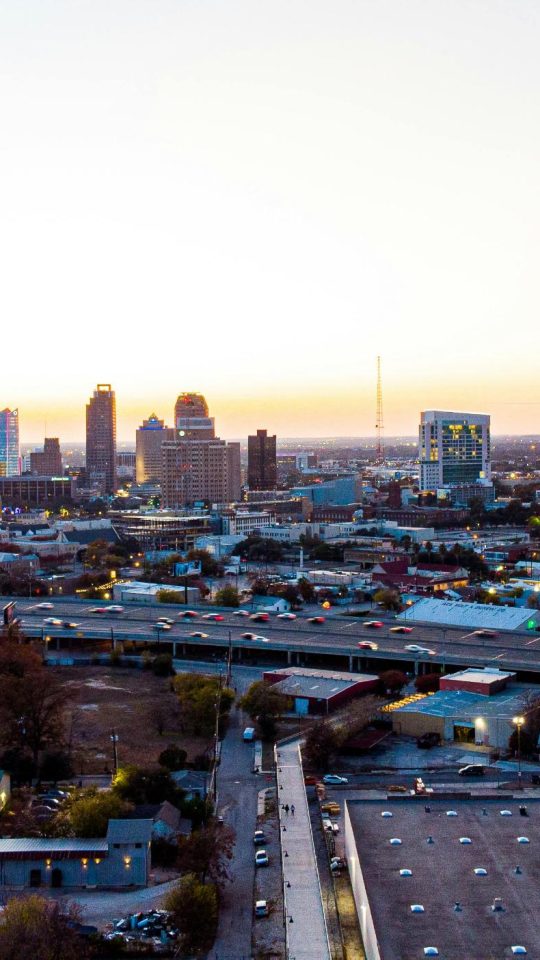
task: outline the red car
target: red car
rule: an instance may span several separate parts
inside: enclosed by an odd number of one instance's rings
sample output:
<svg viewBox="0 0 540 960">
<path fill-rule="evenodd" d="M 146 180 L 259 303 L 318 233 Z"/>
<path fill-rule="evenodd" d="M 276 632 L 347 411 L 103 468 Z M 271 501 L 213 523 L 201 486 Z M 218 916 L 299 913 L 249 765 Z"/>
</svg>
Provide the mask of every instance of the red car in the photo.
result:
<svg viewBox="0 0 540 960">
<path fill-rule="evenodd" d="M 313 623 L 316 624 L 322 624 L 325 622 L 325 618 L 322 616 L 315 616 L 313 617 L 307 618 L 307 622 Z"/>
<path fill-rule="evenodd" d="M 366 621 L 363 625 L 367 628 L 375 629 L 376 628 L 381 628 L 385 625 L 382 621 L 374 620 L 372 621 Z"/>
<path fill-rule="evenodd" d="M 370 641 L 364 640 L 366 641 L 359 641 L 358 643 L 358 647 L 362 649 L 378 650 L 378 644 L 375 643 Z"/>
<path fill-rule="evenodd" d="M 203 619 L 215 621 L 222 621 L 224 620 L 224 616 L 220 614 L 216 613 L 208 613 L 203 615 Z"/>
<path fill-rule="evenodd" d="M 182 617 L 191 618 L 196 618 L 199 614 L 195 611 L 191 610 L 187 610 L 179 613 L 178 616 Z"/>
<path fill-rule="evenodd" d="M 391 627 L 389 632 L 404 634 L 409 634 L 414 631 L 412 627 L 404 626 L 400 625 L 400 626 Z"/>
<path fill-rule="evenodd" d="M 255 613 L 251 615 L 250 620 L 257 622 L 267 622 L 270 618 L 268 613 L 261 612 L 259 613 Z"/>
</svg>

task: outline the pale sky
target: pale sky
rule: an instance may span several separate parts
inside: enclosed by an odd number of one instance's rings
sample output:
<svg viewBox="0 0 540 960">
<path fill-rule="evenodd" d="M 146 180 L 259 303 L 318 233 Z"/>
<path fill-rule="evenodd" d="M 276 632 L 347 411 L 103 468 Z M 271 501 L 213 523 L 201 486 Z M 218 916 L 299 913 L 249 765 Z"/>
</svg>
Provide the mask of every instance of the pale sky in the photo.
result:
<svg viewBox="0 0 540 960">
<path fill-rule="evenodd" d="M 492 413 L 493 432 L 540 432 L 538 357 L 540 194 L 540 5 L 537 0 L 98 0 L 0 0 L 0 304 L 3 338 L 0 406 L 19 406 L 22 440 L 39 441 L 46 431 L 65 440 L 84 439 L 84 405 L 97 382 L 111 382 L 117 393 L 119 439 L 131 439 L 138 422 L 153 411 L 171 423 L 175 397 L 184 389 L 205 393 L 221 437 L 239 437 L 263 426 L 283 436 L 368 435 L 374 432 L 376 356 L 382 354 L 385 432 L 414 434 L 421 409 L 462 409 Z"/>
</svg>

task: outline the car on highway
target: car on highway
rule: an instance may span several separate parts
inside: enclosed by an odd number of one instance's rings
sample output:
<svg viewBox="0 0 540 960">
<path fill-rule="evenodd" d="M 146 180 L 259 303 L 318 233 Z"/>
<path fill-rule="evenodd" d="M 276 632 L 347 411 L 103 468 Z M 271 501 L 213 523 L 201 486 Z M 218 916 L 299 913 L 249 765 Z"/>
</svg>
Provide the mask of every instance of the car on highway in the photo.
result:
<svg viewBox="0 0 540 960">
<path fill-rule="evenodd" d="M 262 849 L 257 851 L 255 855 L 255 866 L 257 867 L 268 866 L 269 862 L 269 858 L 267 854 L 266 850 Z"/>
<path fill-rule="evenodd" d="M 217 613 L 207 613 L 202 615 L 202 619 L 209 620 L 217 622 L 224 620 L 224 615 Z"/>
<path fill-rule="evenodd" d="M 326 774 L 322 779 L 322 783 L 329 785 L 339 785 L 348 783 L 348 778 L 334 774 Z"/>
<path fill-rule="evenodd" d="M 435 655 L 437 651 L 415 644 L 409 644 L 404 647 L 406 651 L 420 654 Z"/>
<path fill-rule="evenodd" d="M 43 621 L 43 623 L 51 626 L 55 626 L 59 627 L 63 626 L 63 621 L 57 618 L 53 617 L 45 617 Z"/>
<path fill-rule="evenodd" d="M 124 612 L 124 607 L 121 605 L 114 605 L 114 604 L 105 608 L 105 612 L 110 613 L 120 613 Z"/>
<path fill-rule="evenodd" d="M 259 829 L 254 832 L 253 843 L 256 845 L 267 842 L 267 838 L 263 830 Z"/>
<path fill-rule="evenodd" d="M 476 776 L 483 776 L 485 772 L 485 767 L 481 764 L 468 764 L 458 770 L 458 775 L 463 777 Z"/>
<path fill-rule="evenodd" d="M 154 624 L 154 628 L 158 631 L 164 630 L 165 631 L 170 631 L 171 629 L 171 624 L 168 623 L 163 621 L 159 621 Z"/>
<path fill-rule="evenodd" d="M 69 629 L 74 629 L 79 628 L 80 624 L 70 621 L 63 621 L 62 624 L 63 627 Z"/>
<path fill-rule="evenodd" d="M 498 631 L 491 629 L 482 628 L 477 630 L 473 631 L 473 635 L 484 638 L 493 638 L 498 636 Z"/>
<path fill-rule="evenodd" d="M 325 617 L 321 616 L 315 616 L 307 618 L 307 622 L 315 624 L 320 625 L 325 623 Z"/>
<path fill-rule="evenodd" d="M 27 609 L 30 610 L 50 610 L 54 609 L 54 604 L 50 602 L 42 602 L 32 606 Z"/>
<path fill-rule="evenodd" d="M 108 608 L 104 607 L 91 607 L 93 608 L 89 608 L 89 613 L 97 613 L 101 614 L 106 613 Z"/>
<path fill-rule="evenodd" d="M 374 651 L 378 649 L 378 644 L 374 642 L 366 640 L 358 641 L 358 647 L 362 649 L 369 649 Z"/>
<path fill-rule="evenodd" d="M 363 626 L 367 628 L 374 629 L 378 629 L 383 627 L 384 623 L 381 621 L 375 620 L 371 620 L 373 621 L 367 621 L 363 623 Z"/>
<path fill-rule="evenodd" d="M 166 624 L 170 626 L 174 625 L 175 621 L 174 619 L 167 617 L 162 616 L 164 617 L 159 617 L 157 621 L 158 624 Z"/>
<path fill-rule="evenodd" d="M 257 622 L 268 622 L 270 618 L 268 613 L 263 612 L 259 612 L 250 615 L 250 620 Z"/>
<path fill-rule="evenodd" d="M 247 617 L 251 616 L 248 610 L 240 609 L 233 611 L 233 616 Z"/>
<path fill-rule="evenodd" d="M 197 638 L 208 638 L 209 634 L 199 631 L 194 631 L 189 634 L 189 636 Z"/>
<path fill-rule="evenodd" d="M 288 620 L 294 620 L 297 618 L 295 613 L 286 612 L 285 613 L 281 613 L 277 615 L 277 619 Z"/>
<path fill-rule="evenodd" d="M 396 633 L 405 634 L 409 634 L 413 632 L 413 628 L 408 626 L 398 625 L 400 626 L 391 627 L 389 632 Z"/>
<path fill-rule="evenodd" d="M 181 611 L 178 613 L 178 617 L 191 619 L 195 618 L 199 615 L 197 611 L 189 610 L 184 610 L 186 611 Z"/>
<path fill-rule="evenodd" d="M 241 634 L 241 638 L 249 640 L 254 640 L 258 637 L 255 633 L 251 632 L 245 632 Z"/>
</svg>

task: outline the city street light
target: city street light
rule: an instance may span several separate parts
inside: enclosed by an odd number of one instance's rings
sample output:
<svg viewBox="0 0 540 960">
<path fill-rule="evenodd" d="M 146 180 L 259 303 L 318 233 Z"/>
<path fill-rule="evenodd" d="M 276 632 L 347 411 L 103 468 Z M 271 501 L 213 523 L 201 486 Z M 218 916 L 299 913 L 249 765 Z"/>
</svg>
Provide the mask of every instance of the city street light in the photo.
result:
<svg viewBox="0 0 540 960">
<path fill-rule="evenodd" d="M 513 724 L 517 727 L 518 741 L 518 783 L 519 789 L 522 789 L 521 768 L 521 729 L 525 722 L 525 718 L 522 716 L 515 716 L 512 720 Z"/>
</svg>

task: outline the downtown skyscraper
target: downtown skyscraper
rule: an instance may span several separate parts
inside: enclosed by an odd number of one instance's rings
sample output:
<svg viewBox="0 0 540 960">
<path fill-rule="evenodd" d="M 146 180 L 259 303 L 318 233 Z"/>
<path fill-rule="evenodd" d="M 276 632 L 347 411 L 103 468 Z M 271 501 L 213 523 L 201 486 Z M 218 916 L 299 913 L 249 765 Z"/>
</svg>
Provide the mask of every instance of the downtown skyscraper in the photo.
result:
<svg viewBox="0 0 540 960">
<path fill-rule="evenodd" d="M 18 410 L 6 408 L 0 411 L 0 476 L 15 476 L 20 474 L 19 423 Z"/>
<path fill-rule="evenodd" d="M 115 492 L 117 484 L 116 469 L 116 407 L 115 394 L 110 384 L 98 384 L 86 407 L 86 472 L 88 481 L 92 484 L 99 486 L 101 492 L 107 494 Z"/>
</svg>

